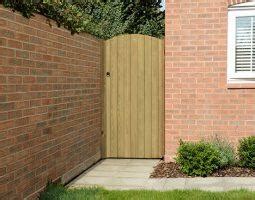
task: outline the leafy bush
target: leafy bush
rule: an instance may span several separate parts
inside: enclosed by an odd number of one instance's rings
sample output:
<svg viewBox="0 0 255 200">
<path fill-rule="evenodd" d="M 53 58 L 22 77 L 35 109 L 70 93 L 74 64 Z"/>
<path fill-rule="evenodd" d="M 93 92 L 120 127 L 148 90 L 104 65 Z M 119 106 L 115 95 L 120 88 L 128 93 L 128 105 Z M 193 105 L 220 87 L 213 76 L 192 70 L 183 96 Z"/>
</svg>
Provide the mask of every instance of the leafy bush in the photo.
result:
<svg viewBox="0 0 255 200">
<path fill-rule="evenodd" d="M 161 38 L 164 37 L 165 25 L 165 12 L 160 10 L 161 5 L 161 1 L 143 1 L 103 0 L 5 0 L 0 1 L 4 6 L 10 8 L 14 11 L 18 11 L 22 13 L 24 17 L 30 18 L 34 13 L 38 13 L 46 17 L 55 21 L 60 26 L 62 26 L 71 31 L 72 34 L 76 33 L 85 32 L 89 33 L 103 39 L 107 39 L 121 34 L 130 33 L 138 33 Z"/>
<path fill-rule="evenodd" d="M 4 0 L 2 4 L 6 7 L 12 8 L 14 10 L 20 11 L 23 15 L 23 16 L 28 18 L 34 15 L 32 14 L 34 13 L 38 13 L 43 15 L 50 19 L 55 20 L 58 25 L 59 26 L 63 26 L 67 29 L 70 30 L 72 34 L 82 32 L 86 32 L 88 23 L 91 21 L 91 16 L 87 14 L 80 8 L 75 5 L 73 5 L 67 1 L 63 0 L 56 1 L 52 0 L 26 0 L 28 1 L 20 0 Z"/>
<path fill-rule="evenodd" d="M 217 137 L 212 140 L 212 143 L 218 151 L 220 155 L 220 168 L 226 167 L 228 166 L 232 166 L 236 164 L 236 160 L 235 151 L 232 145 L 227 141 L 221 138 L 220 138 Z"/>
<path fill-rule="evenodd" d="M 65 187 L 61 185 L 55 184 L 51 182 L 48 182 L 46 187 L 45 190 L 40 193 L 38 197 L 39 200 L 59 200 L 61 199 L 60 196 L 66 194 L 67 192 Z"/>
<path fill-rule="evenodd" d="M 238 153 L 240 164 L 241 166 L 245 167 L 254 168 L 255 170 L 255 136 L 250 136 L 250 137 L 240 140 L 238 149 Z"/>
<path fill-rule="evenodd" d="M 125 20 L 123 14 L 124 4 L 122 0 L 117 0 L 111 1 L 109 0 L 105 2 L 101 1 L 97 3 L 93 2 L 93 8 L 91 12 L 87 11 L 86 12 L 90 13 L 90 16 L 92 16 L 90 23 L 86 26 L 87 30 L 87 32 L 97 36 L 103 39 L 108 39 L 118 35 L 120 35 L 127 32 L 127 30 L 130 25 L 130 20 Z M 85 6 L 83 3 L 82 9 L 86 10 L 87 4 Z"/>
<path fill-rule="evenodd" d="M 221 163 L 220 154 L 217 148 L 212 144 L 207 142 L 201 141 L 196 143 L 190 142 L 185 142 L 181 141 L 180 143 L 180 147 L 178 149 L 176 161 L 181 167 L 181 170 L 185 173 L 191 176 L 202 176 L 204 177 L 209 175 L 214 171 L 219 168 Z"/>
</svg>

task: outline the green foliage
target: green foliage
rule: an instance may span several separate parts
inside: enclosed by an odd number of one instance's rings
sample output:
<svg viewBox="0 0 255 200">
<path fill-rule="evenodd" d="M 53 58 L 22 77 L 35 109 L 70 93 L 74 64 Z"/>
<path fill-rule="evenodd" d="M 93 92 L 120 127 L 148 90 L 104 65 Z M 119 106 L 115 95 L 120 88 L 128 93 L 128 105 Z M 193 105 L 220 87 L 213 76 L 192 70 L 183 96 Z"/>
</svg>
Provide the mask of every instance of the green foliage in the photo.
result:
<svg viewBox="0 0 255 200">
<path fill-rule="evenodd" d="M 23 16 L 28 18 L 32 16 L 34 12 L 38 11 L 37 10 L 36 7 L 38 4 L 39 3 L 33 0 L 26 0 L 28 1 L 20 0 L 3 0 L 3 2 L 2 2 L 5 7 L 8 7 L 13 9 L 14 12 L 15 10 L 20 11 L 23 15 Z"/>
<path fill-rule="evenodd" d="M 233 147 L 229 142 L 224 139 L 216 137 L 212 141 L 212 143 L 218 151 L 220 155 L 220 168 L 223 168 L 228 166 L 232 166 L 236 164 L 236 160 L 235 151 Z"/>
<path fill-rule="evenodd" d="M 130 21 L 130 25 L 127 30 L 127 33 L 138 33 L 152 36 L 160 38 L 164 37 L 165 31 L 165 12 L 161 10 L 161 4 L 162 0 L 124 0 L 123 3 L 124 1 L 125 11 L 124 9 L 125 20 L 129 20 Z"/>
<path fill-rule="evenodd" d="M 86 0 L 73 0 L 74 4 L 78 6 L 84 10 L 89 15 L 93 16 L 91 23 L 93 26 L 90 32 L 102 38 L 107 39 L 115 36 L 121 34 L 129 33 L 130 34 L 141 34 L 148 35 L 160 38 L 164 37 L 165 29 L 165 12 L 160 10 L 161 6 L 161 0 L 100 0 L 96 2 L 91 3 Z"/>
<path fill-rule="evenodd" d="M 34 15 L 32 13 L 38 13 L 43 15 L 50 19 L 55 20 L 58 26 L 63 26 L 71 31 L 72 35 L 74 33 L 86 32 L 101 38 L 106 39 L 122 34 L 129 33 L 137 33 L 149 35 L 156 37 L 164 37 L 164 12 L 160 10 L 161 4 L 160 6 L 161 0 L 93 0 L 3 0 L 3 5 L 12 9 L 21 12 L 23 16 L 28 18 Z"/>
<path fill-rule="evenodd" d="M 58 200 L 56 199 L 60 200 L 60 194 L 63 195 L 67 193 L 67 191 L 65 187 L 61 185 L 54 184 L 50 182 L 47 185 L 45 190 L 39 194 L 39 199 L 42 200 L 54 200 L 52 199 Z"/>
<path fill-rule="evenodd" d="M 23 15 L 24 16 L 30 18 L 33 14 L 34 13 L 38 13 L 43 15 L 49 18 L 50 19 L 55 20 L 58 25 L 59 26 L 63 26 L 69 30 L 70 30 L 72 34 L 87 31 L 86 27 L 91 20 L 91 16 L 88 15 L 84 12 L 78 7 L 69 3 L 69 2 L 62 0 L 63 1 L 45 0 L 37 1 L 31 0 L 27 1 L 19 0 L 9 1 L 11 0 L 4 0 L 3 2 L 3 6 L 12 8 L 12 9 L 20 11 Z"/>
<path fill-rule="evenodd" d="M 121 0 L 113 0 L 115 1 L 108 0 L 106 3 L 102 2 L 84 5 L 76 4 L 88 14 L 91 16 L 91 20 L 87 28 L 88 28 L 88 32 L 101 38 L 106 39 L 125 33 L 129 25 L 129 21 L 124 19 L 123 13 L 124 5 Z"/>
<path fill-rule="evenodd" d="M 157 20 L 153 19 L 150 20 L 145 22 L 147 23 L 143 24 L 145 25 L 140 26 L 140 30 L 137 31 L 138 34 L 148 35 L 153 36 L 158 38 L 162 38 L 163 37 L 165 33 L 164 34 L 165 29 L 164 28 L 164 24 L 160 24 Z"/>
<path fill-rule="evenodd" d="M 38 5 L 39 10 L 39 14 L 40 13 L 56 21 L 59 26 L 63 25 L 66 28 L 70 30 L 72 34 L 82 32 L 87 30 L 86 28 L 89 23 L 92 17 L 83 12 L 80 8 L 65 1 L 61 1 L 57 3 L 52 1 L 47 0 L 44 0 L 44 3 Z"/>
<path fill-rule="evenodd" d="M 252 168 L 255 169 L 255 136 L 250 136 L 250 137 L 240 140 L 238 149 L 238 153 L 240 164 L 241 166 L 246 167 Z"/>
<path fill-rule="evenodd" d="M 181 170 L 185 173 L 191 176 L 202 176 L 204 177 L 210 175 L 214 171 L 220 167 L 221 162 L 220 158 L 220 154 L 217 148 L 212 144 L 207 142 L 201 141 L 196 143 L 190 142 L 185 142 L 181 141 L 180 143 L 180 147 L 178 149 L 176 161 L 181 167 Z"/>
</svg>

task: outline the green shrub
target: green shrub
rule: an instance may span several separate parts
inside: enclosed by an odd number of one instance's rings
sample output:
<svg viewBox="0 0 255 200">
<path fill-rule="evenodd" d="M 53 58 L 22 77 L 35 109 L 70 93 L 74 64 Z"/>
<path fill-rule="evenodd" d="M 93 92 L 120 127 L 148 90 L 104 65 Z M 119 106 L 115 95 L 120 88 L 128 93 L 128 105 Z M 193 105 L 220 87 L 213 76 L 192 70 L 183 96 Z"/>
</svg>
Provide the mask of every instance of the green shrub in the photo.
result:
<svg viewBox="0 0 255 200">
<path fill-rule="evenodd" d="M 255 136 L 250 136 L 250 137 L 240 140 L 238 149 L 238 153 L 240 164 L 241 166 L 245 167 L 254 168 L 255 170 Z"/>
<path fill-rule="evenodd" d="M 103 39 L 108 39 L 121 34 L 128 34 L 135 33 L 148 35 L 160 38 L 164 37 L 165 27 L 165 12 L 160 10 L 160 1 L 138 1 L 108 0 L 2 0 L 0 3 L 14 11 L 20 11 L 24 17 L 30 18 L 36 13 L 43 15 L 49 19 L 54 20 L 58 26 L 62 26 L 71 31 L 71 34 L 83 32 L 89 33 Z M 50 21 L 48 21 L 50 26 Z"/>
<path fill-rule="evenodd" d="M 236 164 L 236 160 L 235 151 L 232 145 L 227 141 L 221 138 L 220 138 L 217 137 L 212 140 L 212 143 L 219 152 L 220 156 L 220 168 L 223 168 L 228 166 L 232 166 Z"/>
<path fill-rule="evenodd" d="M 190 142 L 185 142 L 181 141 L 180 143 L 180 147 L 178 149 L 176 161 L 180 166 L 182 171 L 190 176 L 202 176 L 204 177 L 209 175 L 214 171 L 220 167 L 220 154 L 217 148 L 212 144 L 207 142 L 201 141 L 196 143 Z"/>
<path fill-rule="evenodd" d="M 91 16 L 85 13 L 82 9 L 75 5 L 73 5 L 67 1 L 63 0 L 56 1 L 50 0 L 26 0 L 28 1 L 20 0 L 3 0 L 3 5 L 6 7 L 11 8 L 14 10 L 20 11 L 23 15 L 23 16 L 28 18 L 34 15 L 32 14 L 34 13 L 38 13 L 43 15 L 50 19 L 55 20 L 58 25 L 58 26 L 62 26 L 71 31 L 72 34 L 82 32 L 86 32 L 87 30 L 87 26 L 91 20 Z"/>
<path fill-rule="evenodd" d="M 40 193 L 39 194 L 38 199 L 41 200 L 59 200 L 61 199 L 61 195 L 63 195 L 67 194 L 67 192 L 66 188 L 62 185 L 55 184 L 51 182 L 48 182 L 46 187 L 45 190 Z"/>
</svg>

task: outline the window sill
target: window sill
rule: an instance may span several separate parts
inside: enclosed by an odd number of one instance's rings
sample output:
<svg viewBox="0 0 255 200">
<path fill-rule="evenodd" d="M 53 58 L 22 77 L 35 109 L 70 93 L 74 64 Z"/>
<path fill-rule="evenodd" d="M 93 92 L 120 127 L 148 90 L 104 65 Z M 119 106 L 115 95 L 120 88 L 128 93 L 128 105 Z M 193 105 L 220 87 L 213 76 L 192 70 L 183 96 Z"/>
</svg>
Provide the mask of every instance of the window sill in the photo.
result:
<svg viewBox="0 0 255 200">
<path fill-rule="evenodd" d="M 228 83 L 227 86 L 228 89 L 255 89 L 255 83 Z"/>
</svg>

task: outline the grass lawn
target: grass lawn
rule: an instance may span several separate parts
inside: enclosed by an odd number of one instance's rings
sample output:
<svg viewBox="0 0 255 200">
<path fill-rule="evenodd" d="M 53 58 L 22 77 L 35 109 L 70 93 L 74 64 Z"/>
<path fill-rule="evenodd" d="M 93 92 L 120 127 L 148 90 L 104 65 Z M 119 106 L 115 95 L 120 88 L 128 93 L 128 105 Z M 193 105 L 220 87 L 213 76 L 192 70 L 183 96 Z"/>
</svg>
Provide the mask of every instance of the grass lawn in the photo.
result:
<svg viewBox="0 0 255 200">
<path fill-rule="evenodd" d="M 255 200 L 255 192 L 245 191 L 247 190 L 242 190 L 226 192 L 207 192 L 195 190 L 179 191 L 178 190 L 165 192 L 147 191 L 109 191 L 102 189 L 97 188 L 91 189 L 77 189 L 69 190 L 62 186 L 58 186 L 50 185 L 42 195 L 41 193 L 40 200 L 89 200 L 93 199 L 114 200 L 120 199 L 121 200 L 155 200 L 159 199 L 176 200 L 226 200 Z"/>
</svg>

